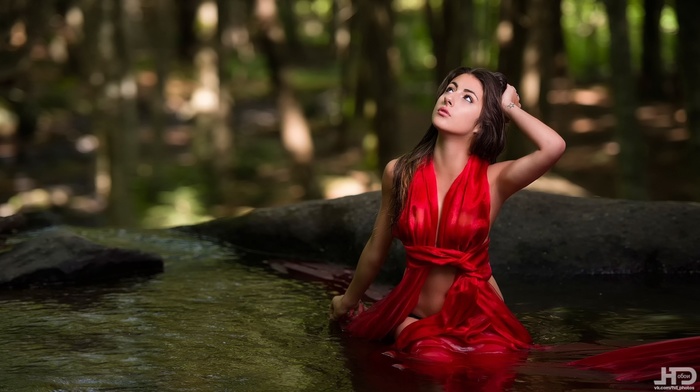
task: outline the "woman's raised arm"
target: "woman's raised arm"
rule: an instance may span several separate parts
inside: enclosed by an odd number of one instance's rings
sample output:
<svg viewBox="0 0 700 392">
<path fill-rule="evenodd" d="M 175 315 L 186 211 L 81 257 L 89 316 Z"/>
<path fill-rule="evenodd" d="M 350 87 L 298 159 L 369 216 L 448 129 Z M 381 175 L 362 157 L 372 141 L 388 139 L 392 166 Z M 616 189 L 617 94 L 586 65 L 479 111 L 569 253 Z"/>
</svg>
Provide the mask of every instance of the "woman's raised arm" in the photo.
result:
<svg viewBox="0 0 700 392">
<path fill-rule="evenodd" d="M 543 175 L 557 162 L 564 152 L 566 147 L 565 142 L 558 133 L 538 119 L 520 108 L 519 97 L 514 87 L 509 84 L 502 96 L 502 105 L 505 113 L 510 119 L 536 146 L 537 150 L 527 155 L 515 160 L 500 162 L 492 165 L 495 173 L 497 195 L 501 203 L 513 194 L 531 183 Z"/>
</svg>

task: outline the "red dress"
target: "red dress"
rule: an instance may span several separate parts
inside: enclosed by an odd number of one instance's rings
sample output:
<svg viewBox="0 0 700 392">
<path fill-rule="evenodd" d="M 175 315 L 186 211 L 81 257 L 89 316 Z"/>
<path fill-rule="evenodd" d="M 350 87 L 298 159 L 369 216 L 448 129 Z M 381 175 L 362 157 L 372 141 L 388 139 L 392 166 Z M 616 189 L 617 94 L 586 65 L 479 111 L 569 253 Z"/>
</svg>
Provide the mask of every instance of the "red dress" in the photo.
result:
<svg viewBox="0 0 700 392">
<path fill-rule="evenodd" d="M 490 195 L 487 174 L 489 163 L 471 154 L 464 169 L 451 185 L 444 199 L 441 214 L 438 213 L 438 197 L 436 177 L 432 159 L 428 159 L 417 170 L 410 185 L 405 206 L 394 232 L 395 236 L 402 241 L 406 250 L 406 269 L 401 282 L 384 298 L 352 320 L 346 328 L 350 335 L 371 339 L 381 339 L 392 335 L 397 326 L 406 319 L 416 306 L 421 290 L 432 267 L 438 265 L 451 265 L 457 269 L 454 281 L 446 295 L 442 311 L 411 324 L 403 330 L 394 343 L 394 348 L 398 354 L 416 355 L 438 360 L 450 357 L 450 353 L 479 352 L 499 352 L 526 349 L 531 345 L 530 335 L 508 308 L 488 282 L 492 274 L 488 254 L 490 219 Z"/>
<path fill-rule="evenodd" d="M 395 340 L 391 354 L 402 359 L 419 359 L 432 374 L 449 373 L 449 367 L 440 366 L 445 363 L 476 368 L 478 375 L 488 374 L 488 379 L 495 385 L 491 390 L 502 390 L 515 376 L 505 370 L 523 359 L 532 345 L 529 333 L 510 311 L 488 282 L 492 274 L 488 254 L 490 219 L 490 195 L 487 174 L 488 163 L 472 154 L 461 174 L 455 180 L 445 196 L 441 213 L 438 217 L 437 185 L 432 158 L 418 168 L 410 185 L 406 203 L 394 233 L 404 244 L 406 251 L 406 270 L 400 283 L 385 297 L 350 321 L 346 328 L 350 335 L 375 340 L 392 338 L 396 327 L 407 318 L 416 306 L 421 290 L 432 267 L 436 265 L 451 265 L 457 268 L 455 279 L 447 293 L 442 309 L 437 313 L 408 325 Z M 654 343 L 613 351 L 569 363 L 574 366 L 600 370 L 615 374 L 618 380 L 640 381 L 660 378 L 661 367 L 683 366 L 700 370 L 700 336 Z M 464 353 L 501 353 L 497 356 L 471 356 Z M 691 380 L 698 386 L 697 380 Z"/>
</svg>

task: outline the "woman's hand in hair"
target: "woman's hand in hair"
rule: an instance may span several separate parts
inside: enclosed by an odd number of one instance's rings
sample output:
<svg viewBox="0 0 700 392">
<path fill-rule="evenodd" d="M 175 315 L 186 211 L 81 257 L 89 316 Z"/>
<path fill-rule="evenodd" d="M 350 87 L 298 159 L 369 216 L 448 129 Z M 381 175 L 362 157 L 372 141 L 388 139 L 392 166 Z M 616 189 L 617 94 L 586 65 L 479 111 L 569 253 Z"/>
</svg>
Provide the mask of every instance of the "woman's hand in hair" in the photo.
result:
<svg viewBox="0 0 700 392">
<path fill-rule="evenodd" d="M 512 85 L 508 84 L 502 96 L 501 103 L 502 107 L 507 115 L 509 116 L 509 110 L 517 106 L 519 109 L 521 106 L 520 99 L 519 95 L 516 90 Z"/>
</svg>

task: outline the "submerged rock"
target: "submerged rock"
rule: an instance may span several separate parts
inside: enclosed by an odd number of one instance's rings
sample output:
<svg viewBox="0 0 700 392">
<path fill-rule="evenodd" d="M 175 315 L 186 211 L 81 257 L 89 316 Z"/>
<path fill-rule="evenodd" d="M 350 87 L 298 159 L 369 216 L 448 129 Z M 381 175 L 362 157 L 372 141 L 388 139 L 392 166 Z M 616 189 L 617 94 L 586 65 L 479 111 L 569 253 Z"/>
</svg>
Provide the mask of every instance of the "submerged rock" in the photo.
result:
<svg viewBox="0 0 700 392">
<path fill-rule="evenodd" d="M 521 276 L 558 276 L 640 274 L 655 276 L 666 274 L 700 274 L 700 204 L 675 202 L 648 202 L 594 198 L 580 198 L 526 191 L 521 191 L 506 202 L 491 232 L 490 258 L 495 275 L 514 274 Z M 354 266 L 371 232 L 380 202 L 380 192 L 369 193 L 330 200 L 316 200 L 283 207 L 257 209 L 241 217 L 219 219 L 201 224 L 177 229 L 234 245 L 242 250 L 261 255 L 313 261 L 324 261 Z M 394 281 L 402 275 L 404 252 L 396 240 L 384 269 Z"/>
<path fill-rule="evenodd" d="M 85 284 L 112 281 L 127 277 L 147 276 L 163 272 L 163 262 L 162 257 L 138 251 L 103 246 L 72 233 L 58 230 L 41 233 L 37 236 L 15 245 L 6 245 L 0 256 L 0 288 L 21 288 L 37 285 L 63 283 Z"/>
</svg>

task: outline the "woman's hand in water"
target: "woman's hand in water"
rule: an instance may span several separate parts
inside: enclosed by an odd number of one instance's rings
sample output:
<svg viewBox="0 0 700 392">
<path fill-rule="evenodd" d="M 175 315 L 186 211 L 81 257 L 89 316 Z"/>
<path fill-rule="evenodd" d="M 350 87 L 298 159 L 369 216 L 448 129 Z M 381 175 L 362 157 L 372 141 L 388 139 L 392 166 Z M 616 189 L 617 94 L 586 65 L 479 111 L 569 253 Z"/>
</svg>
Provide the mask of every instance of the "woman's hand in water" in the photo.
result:
<svg viewBox="0 0 700 392">
<path fill-rule="evenodd" d="M 352 318 L 356 316 L 365 310 L 364 304 L 360 301 L 357 305 L 353 306 L 349 306 L 343 303 L 343 295 L 338 295 L 333 298 L 330 305 L 329 316 L 330 320 L 337 321 L 347 317 L 348 318 Z"/>
<path fill-rule="evenodd" d="M 351 307 L 345 306 L 342 301 L 344 295 L 337 295 L 339 296 L 334 296 L 331 302 L 330 307 L 329 316 L 330 320 L 335 321 L 339 319 L 348 313 L 351 309 Z"/>
</svg>

